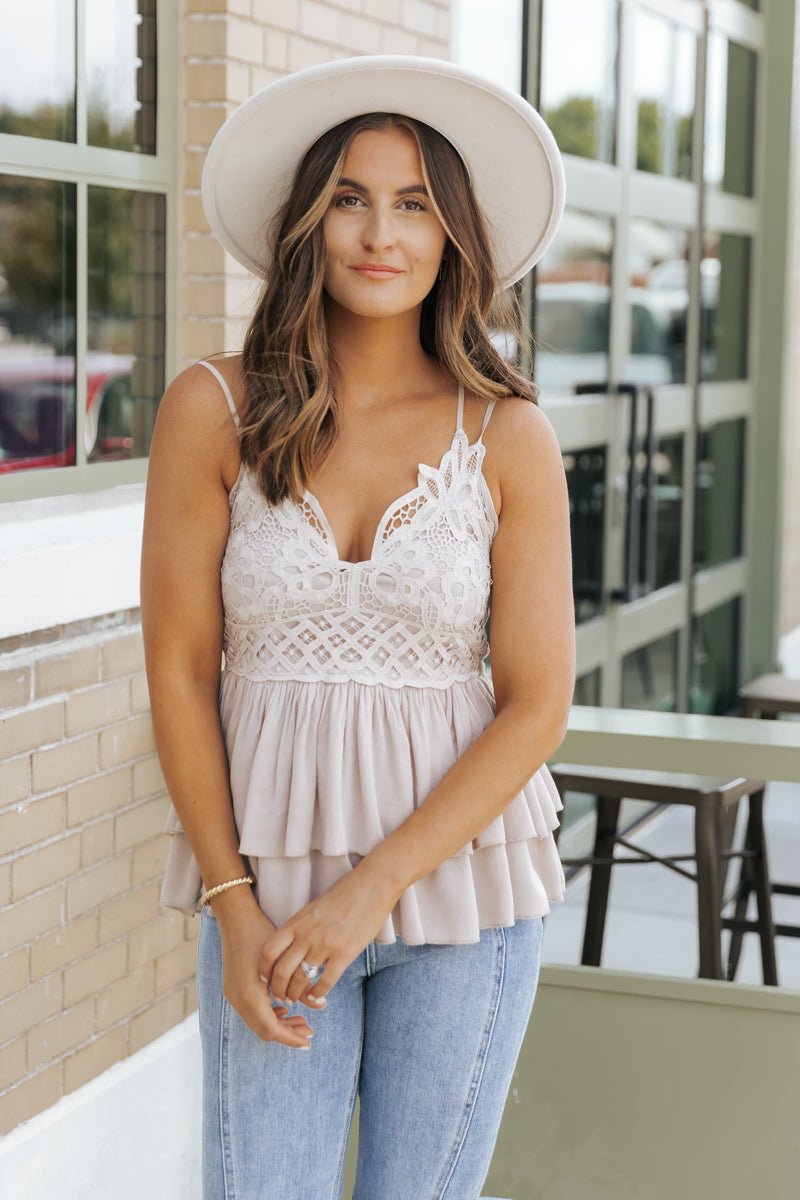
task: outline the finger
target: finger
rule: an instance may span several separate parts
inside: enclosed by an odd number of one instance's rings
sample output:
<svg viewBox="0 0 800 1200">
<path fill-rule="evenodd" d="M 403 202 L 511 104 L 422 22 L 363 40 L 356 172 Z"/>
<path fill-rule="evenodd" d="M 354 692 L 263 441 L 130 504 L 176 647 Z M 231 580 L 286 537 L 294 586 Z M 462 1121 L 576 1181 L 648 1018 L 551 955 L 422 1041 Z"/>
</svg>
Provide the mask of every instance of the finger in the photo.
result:
<svg viewBox="0 0 800 1200">
<path fill-rule="evenodd" d="M 307 978 L 300 969 L 300 963 L 304 957 L 303 947 L 293 942 L 274 964 L 270 978 L 270 988 L 274 997 L 280 1002 L 286 1000 L 293 1003 L 302 988 L 295 988 L 293 995 L 290 990 L 295 981 L 293 976 L 300 975 L 307 983 Z"/>
<path fill-rule="evenodd" d="M 345 961 L 331 957 L 326 961 L 323 973 L 314 984 L 309 986 L 304 999 L 319 1007 L 315 1002 L 326 997 L 340 977 L 347 965 Z"/>
<path fill-rule="evenodd" d="M 309 979 L 301 964 L 293 974 L 286 992 L 286 998 L 294 1002 L 298 1001 L 305 996 L 321 977 L 319 974 L 313 981 Z M 321 965 L 323 973 L 326 968 L 325 962 L 321 963 L 318 956 L 311 960 Z M 312 1007 L 319 1007 L 313 997 L 310 1001 L 306 1000 Z"/>
<path fill-rule="evenodd" d="M 275 964 L 292 944 L 294 936 L 291 926 L 285 925 L 277 929 L 267 938 L 262 946 L 259 958 L 258 969 L 260 975 L 270 981 Z"/>
</svg>

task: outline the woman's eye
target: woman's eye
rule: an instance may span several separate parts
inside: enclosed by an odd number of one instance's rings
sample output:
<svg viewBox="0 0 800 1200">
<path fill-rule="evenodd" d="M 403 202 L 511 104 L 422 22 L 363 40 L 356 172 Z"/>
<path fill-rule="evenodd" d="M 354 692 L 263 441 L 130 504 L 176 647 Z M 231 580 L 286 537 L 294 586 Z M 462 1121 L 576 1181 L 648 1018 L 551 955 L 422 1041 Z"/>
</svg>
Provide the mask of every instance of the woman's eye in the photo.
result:
<svg viewBox="0 0 800 1200">
<path fill-rule="evenodd" d="M 357 203 L 361 203 L 361 197 L 355 194 L 344 194 L 339 196 L 336 201 L 337 205 L 344 207 L 355 207 L 355 205 L 347 202 L 353 201 Z"/>
<path fill-rule="evenodd" d="M 405 204 L 413 206 L 410 210 L 416 212 L 421 211 L 425 211 L 425 207 L 420 201 L 413 199 L 409 199 L 405 201 Z"/>
</svg>

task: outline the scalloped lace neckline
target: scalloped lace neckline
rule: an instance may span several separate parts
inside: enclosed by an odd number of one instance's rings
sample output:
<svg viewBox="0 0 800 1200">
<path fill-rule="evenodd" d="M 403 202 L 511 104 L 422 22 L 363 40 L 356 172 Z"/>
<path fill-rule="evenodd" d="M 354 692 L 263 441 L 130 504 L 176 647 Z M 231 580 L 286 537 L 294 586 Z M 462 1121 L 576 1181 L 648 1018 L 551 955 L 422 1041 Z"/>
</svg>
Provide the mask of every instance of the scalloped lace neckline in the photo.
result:
<svg viewBox="0 0 800 1200">
<path fill-rule="evenodd" d="M 441 474 L 447 459 L 453 452 L 456 442 L 460 438 L 466 443 L 465 454 L 476 447 L 485 452 L 485 444 L 480 440 L 473 443 L 468 443 L 467 433 L 460 425 L 454 430 L 449 447 L 445 450 L 436 466 L 424 463 L 417 463 L 417 484 L 390 503 L 384 511 L 380 519 L 371 544 L 370 558 L 354 561 L 341 558 L 334 533 L 322 506 L 316 496 L 305 488 L 304 497 L 312 507 L 322 527 L 322 540 L 338 565 L 354 568 L 368 566 L 378 561 L 380 548 L 387 540 L 384 536 L 387 522 L 395 511 L 417 495 L 425 496 L 424 481 L 424 471 Z M 314 526 L 303 515 L 301 505 L 297 505 L 305 524 L 313 530 Z"/>
</svg>

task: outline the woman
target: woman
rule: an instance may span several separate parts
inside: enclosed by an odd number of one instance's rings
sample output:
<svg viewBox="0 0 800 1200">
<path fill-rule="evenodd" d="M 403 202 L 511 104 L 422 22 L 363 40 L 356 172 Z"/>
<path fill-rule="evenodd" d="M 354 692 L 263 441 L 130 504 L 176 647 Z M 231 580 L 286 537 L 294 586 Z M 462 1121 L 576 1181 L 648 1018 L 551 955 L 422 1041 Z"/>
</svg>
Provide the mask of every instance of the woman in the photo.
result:
<svg viewBox="0 0 800 1200">
<path fill-rule="evenodd" d="M 530 383 L 494 349 L 486 323 L 492 298 L 526 272 L 553 237 L 563 206 L 563 180 L 556 146 L 537 114 L 521 99 L 444 62 L 382 56 L 337 62 L 291 76 L 255 95 L 226 122 L 207 155 L 202 194 L 212 228 L 227 249 L 266 280 L 240 355 L 194 365 L 176 378 L 161 401 L 151 449 L 142 564 L 142 608 L 152 712 L 160 758 L 173 803 L 167 827 L 173 836 L 161 902 L 201 916 L 197 989 L 203 1056 L 203 1175 L 205 1200 L 339 1197 L 354 1097 L 361 1096 L 356 1200 L 469 1200 L 480 1195 L 537 985 L 544 914 L 563 896 L 564 877 L 552 834 L 561 804 L 545 763 L 563 739 L 574 683 L 574 634 L 567 490 L 559 448 Z M 491 595 L 491 680 L 482 668 Z"/>
</svg>

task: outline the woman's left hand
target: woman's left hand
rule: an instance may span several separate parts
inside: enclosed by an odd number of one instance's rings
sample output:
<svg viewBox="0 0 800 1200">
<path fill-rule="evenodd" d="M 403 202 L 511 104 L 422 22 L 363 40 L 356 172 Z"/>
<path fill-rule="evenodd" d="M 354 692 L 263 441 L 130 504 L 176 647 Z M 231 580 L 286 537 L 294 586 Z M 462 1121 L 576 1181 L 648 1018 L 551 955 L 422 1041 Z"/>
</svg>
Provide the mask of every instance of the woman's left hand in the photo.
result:
<svg viewBox="0 0 800 1200">
<path fill-rule="evenodd" d="M 360 866 L 344 876 L 321 895 L 307 904 L 274 931 L 263 945 L 259 961 L 259 973 L 278 1002 L 302 1000 L 314 1007 L 322 1007 L 325 1001 L 316 1006 L 315 1001 L 328 993 L 346 969 L 381 929 L 392 910 L 396 898 L 389 895 L 386 887 Z M 314 983 L 310 982 L 300 965 L 302 960 L 313 965 L 324 965 L 324 970 Z"/>
</svg>

